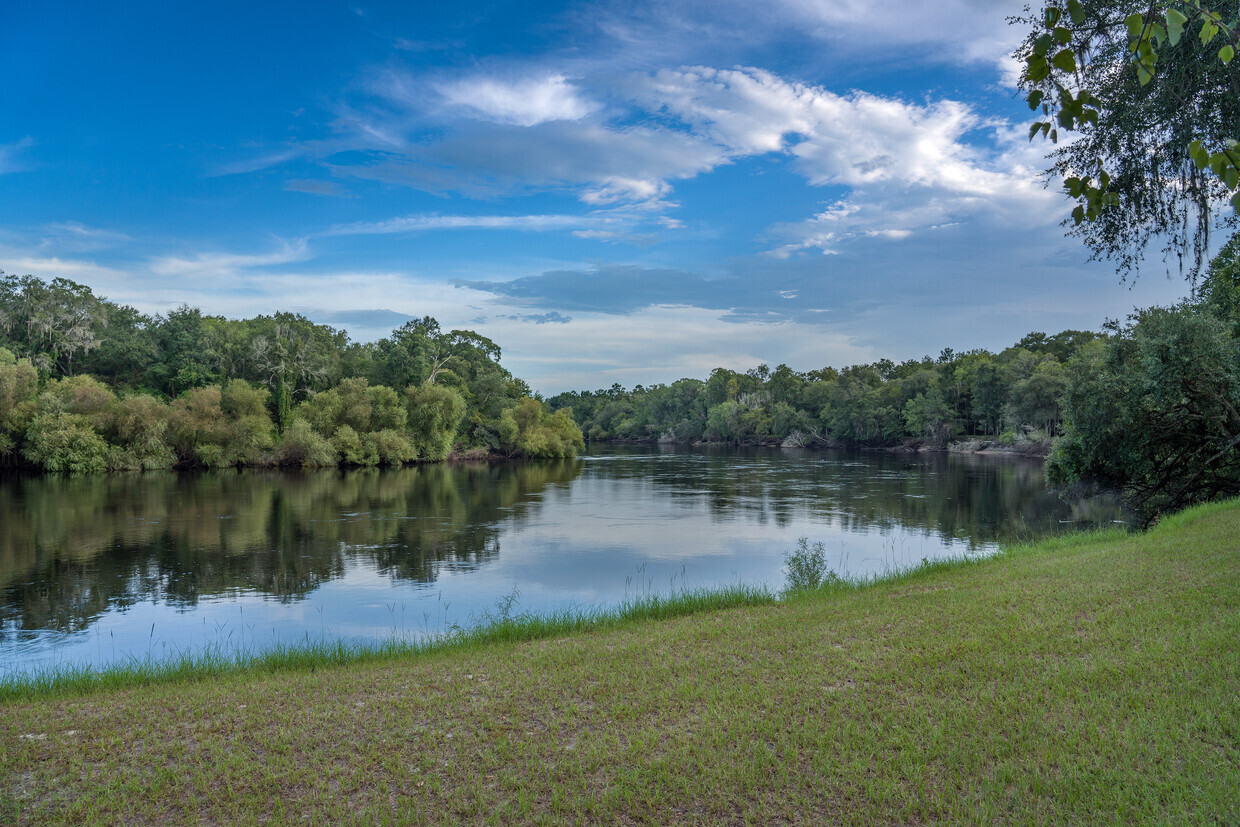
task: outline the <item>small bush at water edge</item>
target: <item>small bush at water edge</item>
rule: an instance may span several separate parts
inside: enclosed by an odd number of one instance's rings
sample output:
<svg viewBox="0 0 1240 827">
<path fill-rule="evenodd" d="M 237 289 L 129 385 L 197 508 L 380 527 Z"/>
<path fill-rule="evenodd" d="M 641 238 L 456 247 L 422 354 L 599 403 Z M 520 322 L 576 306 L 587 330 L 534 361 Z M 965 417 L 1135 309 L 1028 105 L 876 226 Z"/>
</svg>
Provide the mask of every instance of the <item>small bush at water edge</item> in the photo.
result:
<svg viewBox="0 0 1240 827">
<path fill-rule="evenodd" d="M 787 580 L 786 593 L 816 589 L 840 579 L 834 571 L 829 571 L 826 560 L 825 548 L 822 542 L 809 543 L 808 538 L 803 537 L 799 539 L 797 549 L 785 555 L 784 561 L 787 569 Z"/>
</svg>

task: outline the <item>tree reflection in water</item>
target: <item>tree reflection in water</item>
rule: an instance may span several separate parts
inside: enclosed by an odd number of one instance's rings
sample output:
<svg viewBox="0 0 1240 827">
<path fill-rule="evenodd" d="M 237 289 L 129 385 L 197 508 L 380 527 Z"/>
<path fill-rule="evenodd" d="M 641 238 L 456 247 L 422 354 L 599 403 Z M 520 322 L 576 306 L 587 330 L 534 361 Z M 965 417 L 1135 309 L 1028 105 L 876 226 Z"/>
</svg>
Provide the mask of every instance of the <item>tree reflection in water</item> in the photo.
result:
<svg viewBox="0 0 1240 827">
<path fill-rule="evenodd" d="M 254 595 L 291 605 L 360 565 L 386 583 L 431 584 L 445 575 L 473 571 L 498 561 L 501 539 L 536 521 L 540 531 L 526 532 L 520 566 L 552 568 L 562 599 L 577 599 L 591 589 L 572 579 L 580 576 L 615 577 L 599 567 L 620 563 L 622 548 L 643 552 L 669 559 L 697 550 L 726 562 L 726 553 L 752 554 L 761 543 L 776 561 L 786 537 L 823 531 L 926 537 L 933 549 L 985 550 L 1002 540 L 1040 535 L 1081 525 L 1106 523 L 1121 516 L 1112 500 L 1064 503 L 1045 489 L 1040 462 L 964 455 L 662 449 L 605 448 L 583 459 L 499 464 L 442 464 L 383 470 L 290 472 L 249 470 L 187 474 L 163 473 L 0 478 L 0 641 L 20 633 L 69 633 L 87 629 L 105 613 L 147 602 L 187 612 L 206 599 Z M 365 596 L 371 604 L 392 599 L 390 591 Z M 566 566 L 566 549 L 578 554 L 577 569 Z M 524 567 L 522 582 L 538 575 Z"/>
<path fill-rule="evenodd" d="M 341 471 L 220 471 L 181 475 L 173 473 L 32 477 L 0 481 L 0 631 L 16 629 L 83 630 L 104 611 L 153 600 L 190 608 L 202 598 L 234 592 L 260 592 L 283 601 L 297 600 L 343 573 L 348 563 L 364 558 L 389 577 L 422 582 L 433 582 L 441 565 L 470 570 L 498 554 L 499 524 L 523 521 L 549 486 L 565 485 L 582 472 L 578 459 L 497 465 L 482 463 Z"/>
</svg>

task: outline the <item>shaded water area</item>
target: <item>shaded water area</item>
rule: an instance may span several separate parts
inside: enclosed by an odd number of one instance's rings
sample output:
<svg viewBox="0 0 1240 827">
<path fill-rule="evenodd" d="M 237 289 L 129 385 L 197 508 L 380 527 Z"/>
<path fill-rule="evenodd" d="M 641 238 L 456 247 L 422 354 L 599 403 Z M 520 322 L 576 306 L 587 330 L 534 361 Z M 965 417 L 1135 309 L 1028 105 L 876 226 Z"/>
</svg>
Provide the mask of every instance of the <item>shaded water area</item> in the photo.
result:
<svg viewBox="0 0 1240 827">
<path fill-rule="evenodd" d="M 213 649 L 237 654 L 304 640 L 415 638 L 478 622 L 505 597 L 515 597 L 514 612 L 604 607 L 644 594 L 738 583 L 783 586 L 783 557 L 801 537 L 824 542 L 832 568 L 849 577 L 879 574 L 931 559 L 989 553 L 1003 540 L 1032 537 L 1124 519 L 1114 502 L 1100 498 L 1066 504 L 1045 489 L 1040 461 L 973 455 L 602 447 L 576 460 L 423 466 L 386 470 L 281 472 L 269 470 L 0 478 L 0 676 L 71 664 L 104 664 Z"/>
</svg>

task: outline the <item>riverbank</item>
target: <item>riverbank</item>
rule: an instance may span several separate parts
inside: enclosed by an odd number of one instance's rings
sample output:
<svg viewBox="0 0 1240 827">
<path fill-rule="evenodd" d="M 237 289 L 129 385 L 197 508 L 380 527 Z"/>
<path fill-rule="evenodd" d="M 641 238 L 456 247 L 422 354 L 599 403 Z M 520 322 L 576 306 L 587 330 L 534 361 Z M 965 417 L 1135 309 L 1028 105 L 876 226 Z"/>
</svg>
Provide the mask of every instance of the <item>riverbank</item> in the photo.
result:
<svg viewBox="0 0 1240 827">
<path fill-rule="evenodd" d="M 1019 821 L 1228 822 L 1240 819 L 1240 712 L 1234 700 L 1240 677 L 1239 503 L 1227 503 L 1169 518 L 1149 533 L 1080 535 L 1016 548 L 988 560 L 930 566 L 865 588 L 828 590 L 774 604 L 700 613 L 656 622 L 634 620 L 594 631 L 320 668 L 316 665 L 7 702 L 0 707 L 0 815 L 29 823 L 279 821 L 480 823 L 613 822 L 625 823 Z"/>
<path fill-rule="evenodd" d="M 1050 454 L 1054 443 L 1050 440 L 1021 440 L 1008 443 L 996 438 L 984 438 L 972 437 L 947 443 L 939 443 L 917 438 L 906 438 L 893 442 L 869 444 L 859 444 L 790 437 L 785 439 L 773 438 L 764 440 L 759 439 L 744 443 L 741 447 L 758 448 L 837 449 L 910 453 L 937 452 L 1019 456 L 1043 459 Z M 595 443 L 624 445 L 676 445 L 698 447 L 737 447 L 735 443 L 687 442 L 660 439 L 656 440 L 594 440 Z"/>
</svg>

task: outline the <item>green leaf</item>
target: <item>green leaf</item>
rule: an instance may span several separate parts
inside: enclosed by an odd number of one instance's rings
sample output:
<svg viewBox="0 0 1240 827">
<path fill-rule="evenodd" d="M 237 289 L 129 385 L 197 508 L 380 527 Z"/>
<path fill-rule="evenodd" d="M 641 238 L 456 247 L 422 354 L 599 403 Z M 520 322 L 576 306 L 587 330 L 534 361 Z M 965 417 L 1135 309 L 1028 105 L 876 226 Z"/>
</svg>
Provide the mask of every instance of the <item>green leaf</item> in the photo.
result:
<svg viewBox="0 0 1240 827">
<path fill-rule="evenodd" d="M 1026 73 L 1027 77 L 1031 82 L 1035 83 L 1039 82 L 1049 76 L 1050 70 L 1048 63 L 1044 57 L 1037 55 L 1032 55 L 1027 61 L 1027 68 Z"/>
<path fill-rule="evenodd" d="M 1044 93 L 1040 90 L 1034 90 L 1027 96 L 1027 102 L 1031 110 L 1036 110 L 1041 103 L 1044 97 Z"/>
<path fill-rule="evenodd" d="M 1230 44 L 1229 44 L 1220 49 L 1218 54 L 1220 59 L 1224 65 L 1229 64 L 1234 57 L 1235 53 L 1234 47 Z"/>
<path fill-rule="evenodd" d="M 1062 16 L 1062 12 L 1059 8 L 1051 7 L 1046 9 L 1045 14 L 1045 23 L 1047 28 L 1053 28 L 1058 22 Z"/>
<path fill-rule="evenodd" d="M 1178 44 L 1183 32 L 1184 26 L 1187 22 L 1188 18 L 1176 9 L 1168 9 L 1166 16 L 1169 40 L 1172 45 Z"/>
<path fill-rule="evenodd" d="M 1029 140 L 1032 141 L 1038 134 L 1040 132 L 1043 125 L 1041 122 L 1036 122 L 1030 126 L 1029 133 Z"/>
<path fill-rule="evenodd" d="M 1073 130 L 1075 120 L 1072 113 L 1066 109 L 1061 109 L 1057 115 L 1056 120 L 1059 126 L 1067 130 Z"/>
<path fill-rule="evenodd" d="M 1139 81 L 1142 86 L 1147 85 L 1153 78 L 1153 73 L 1144 62 L 1137 64 L 1137 69 Z"/>
<path fill-rule="evenodd" d="M 1075 56 L 1071 49 L 1063 49 L 1052 58 L 1051 63 L 1054 67 L 1059 69 L 1064 72 L 1071 73 L 1076 72 L 1077 68 Z"/>
<path fill-rule="evenodd" d="M 1035 39 L 1032 49 L 1034 55 L 1041 56 L 1045 56 L 1046 54 L 1054 44 L 1054 40 L 1050 34 L 1044 34 Z"/>
<path fill-rule="evenodd" d="M 1231 203 L 1234 210 L 1238 213 L 1240 213 L 1240 192 L 1239 192 L 1232 196 Z"/>
<path fill-rule="evenodd" d="M 1141 35 L 1144 28 L 1144 19 L 1142 13 L 1133 13 L 1126 18 L 1125 21 L 1130 38 L 1137 38 Z"/>
<path fill-rule="evenodd" d="M 1080 0 L 1069 0 L 1067 7 L 1069 15 L 1073 23 L 1078 25 L 1085 21 L 1086 15 L 1085 10 Z"/>
<path fill-rule="evenodd" d="M 1078 205 L 1072 212 L 1072 217 L 1076 225 L 1080 225 L 1085 218 L 1085 210 L 1083 206 Z"/>
<path fill-rule="evenodd" d="M 1052 33 L 1054 41 L 1062 45 L 1066 45 L 1070 43 L 1072 38 L 1072 33 L 1070 29 L 1062 26 L 1057 26 Z"/>
<path fill-rule="evenodd" d="M 1240 183 L 1240 170 L 1233 166 L 1225 168 L 1222 179 L 1228 189 L 1235 189 Z"/>
<path fill-rule="evenodd" d="M 1199 37 L 1203 45 L 1208 45 L 1220 30 L 1208 18 L 1203 22 Z"/>
<path fill-rule="evenodd" d="M 1051 129 L 1049 133 L 1049 137 L 1053 144 L 1057 144 L 1058 133 L 1056 129 Z M 1049 127 L 1049 124 L 1044 125 Z"/>
<path fill-rule="evenodd" d="M 1190 157 L 1199 170 L 1203 170 L 1209 166 L 1210 156 L 1209 152 L 1204 149 L 1200 140 L 1194 140 L 1188 147 Z"/>
</svg>

